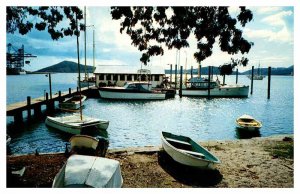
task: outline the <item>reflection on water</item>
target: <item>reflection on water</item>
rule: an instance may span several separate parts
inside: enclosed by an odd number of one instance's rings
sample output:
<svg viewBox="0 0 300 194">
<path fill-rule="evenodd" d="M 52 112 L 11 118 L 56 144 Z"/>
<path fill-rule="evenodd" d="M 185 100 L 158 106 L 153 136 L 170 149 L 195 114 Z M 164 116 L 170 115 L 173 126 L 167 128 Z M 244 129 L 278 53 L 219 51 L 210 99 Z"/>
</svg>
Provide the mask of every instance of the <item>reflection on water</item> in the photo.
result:
<svg viewBox="0 0 300 194">
<path fill-rule="evenodd" d="M 240 99 L 232 98 L 220 98 L 208 100 L 205 98 L 192 98 L 184 97 L 180 99 L 177 95 L 175 99 L 170 99 L 162 101 L 115 101 L 99 99 L 87 99 L 84 103 L 83 114 L 89 116 L 111 121 L 110 122 L 108 129 L 100 134 L 93 134 L 93 136 L 103 136 L 109 139 L 109 148 L 131 147 L 161 144 L 160 135 L 161 131 L 166 131 L 180 135 L 188 136 L 196 141 L 215 140 L 228 140 L 240 138 L 262 137 L 277 134 L 293 134 L 294 126 L 293 114 L 294 110 L 293 77 L 273 76 L 271 86 L 271 99 L 267 100 L 267 79 L 260 81 L 254 81 L 254 90 L 253 95 L 249 95 L 249 98 Z M 12 139 L 10 146 L 12 153 L 33 153 L 37 148 L 41 152 L 56 152 L 65 150 L 65 144 L 71 136 L 58 130 L 45 127 L 44 118 L 33 122 L 29 125 L 25 125 L 13 130 L 13 127 L 8 126 L 8 131 Z M 256 133 L 251 134 L 236 130 L 235 125 L 235 119 L 244 114 L 250 114 L 263 123 L 263 127 Z M 240 76 L 238 81 L 242 84 L 250 85 L 250 80 L 245 76 Z M 226 77 L 226 83 L 235 82 L 235 76 Z M 71 114 L 57 111 L 54 116 Z M 65 80 L 73 80 L 69 78 Z"/>
</svg>

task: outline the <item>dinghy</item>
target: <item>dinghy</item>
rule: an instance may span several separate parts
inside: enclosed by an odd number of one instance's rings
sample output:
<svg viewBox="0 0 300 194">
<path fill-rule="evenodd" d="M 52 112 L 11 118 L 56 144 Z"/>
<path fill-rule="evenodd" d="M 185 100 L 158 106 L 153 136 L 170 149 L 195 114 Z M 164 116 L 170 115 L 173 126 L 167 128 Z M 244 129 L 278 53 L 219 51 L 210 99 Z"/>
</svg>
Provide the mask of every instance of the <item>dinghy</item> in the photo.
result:
<svg viewBox="0 0 300 194">
<path fill-rule="evenodd" d="M 181 164 L 193 167 L 195 167 L 203 169 L 213 169 L 215 168 L 215 164 L 219 164 L 220 160 L 215 156 L 203 147 L 195 142 L 191 138 L 184 136 L 175 135 L 171 133 L 166 132 L 162 132 L 161 137 L 163 149 L 176 161 Z"/>
<path fill-rule="evenodd" d="M 66 99 L 58 105 L 62 109 L 71 110 L 75 110 L 80 108 L 80 104 L 82 106 L 84 101 L 86 100 L 86 96 L 84 95 L 75 95 L 71 97 Z"/>
<path fill-rule="evenodd" d="M 248 130 L 252 131 L 260 129 L 262 126 L 261 122 L 257 121 L 256 119 L 249 115 L 243 114 L 245 115 L 243 115 L 236 119 L 236 122 L 237 128 Z"/>
<path fill-rule="evenodd" d="M 79 115 L 75 114 L 71 114 L 73 115 L 54 117 L 47 116 L 45 123 L 49 126 L 70 134 L 81 134 L 82 130 L 87 130 L 93 128 L 100 130 L 106 130 L 108 127 L 109 123 L 110 122 L 106 120 L 102 120 L 82 115 L 82 120 Z"/>
<path fill-rule="evenodd" d="M 105 158 L 92 156 L 78 155 L 71 155 L 68 159 L 65 165 L 63 166 L 55 177 L 53 181 L 52 188 L 61 188 L 65 187 L 74 188 L 86 187 L 101 188 L 121 188 L 123 183 L 123 179 L 121 174 L 120 163 L 116 160 Z"/>
</svg>

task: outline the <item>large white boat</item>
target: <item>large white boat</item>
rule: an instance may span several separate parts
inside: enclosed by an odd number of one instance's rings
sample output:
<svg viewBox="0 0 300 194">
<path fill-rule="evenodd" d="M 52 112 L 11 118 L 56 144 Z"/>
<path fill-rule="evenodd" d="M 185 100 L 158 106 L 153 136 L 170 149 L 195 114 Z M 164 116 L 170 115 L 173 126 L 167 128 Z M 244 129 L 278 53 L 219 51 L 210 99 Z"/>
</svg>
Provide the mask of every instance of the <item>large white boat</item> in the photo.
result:
<svg viewBox="0 0 300 194">
<path fill-rule="evenodd" d="M 101 87 L 100 86 L 99 91 L 101 98 L 110 99 L 117 99 L 138 100 L 162 100 L 166 99 L 166 91 L 157 90 L 153 90 L 152 88 L 152 84 L 149 82 L 128 82 L 122 87 Z"/>
<path fill-rule="evenodd" d="M 79 114 L 72 114 L 72 115 L 56 117 L 53 117 L 47 116 L 45 123 L 49 126 L 60 130 L 67 133 L 74 134 L 81 134 L 82 130 L 86 130 L 94 128 L 100 130 L 105 130 L 108 128 L 109 122 L 110 121 L 93 118 L 82 115 L 82 120 Z"/>
<path fill-rule="evenodd" d="M 116 160 L 105 158 L 92 156 L 80 155 L 73 155 L 68 158 L 66 163 L 60 170 L 55 177 L 53 181 L 52 187 L 55 188 L 100 188 L 121 188 L 123 183 L 123 179 L 121 174 L 120 163 Z"/>
<path fill-rule="evenodd" d="M 249 86 L 243 85 L 236 85 L 238 84 L 232 85 L 221 85 L 219 81 L 219 80 L 214 81 L 210 79 L 210 85 L 209 87 L 209 82 L 207 78 L 197 77 L 193 77 L 187 82 L 187 86 L 186 88 L 182 90 L 182 96 L 187 96 L 204 97 L 208 97 L 209 91 L 210 93 L 210 97 L 238 97 L 242 98 L 244 97 L 248 97 L 249 90 Z"/>
<path fill-rule="evenodd" d="M 59 105 L 61 109 L 71 110 L 75 110 L 80 108 L 80 104 L 82 106 L 84 101 L 86 100 L 86 96 L 84 95 L 75 95 L 69 98 L 66 98 L 64 101 L 59 104 Z"/>
</svg>

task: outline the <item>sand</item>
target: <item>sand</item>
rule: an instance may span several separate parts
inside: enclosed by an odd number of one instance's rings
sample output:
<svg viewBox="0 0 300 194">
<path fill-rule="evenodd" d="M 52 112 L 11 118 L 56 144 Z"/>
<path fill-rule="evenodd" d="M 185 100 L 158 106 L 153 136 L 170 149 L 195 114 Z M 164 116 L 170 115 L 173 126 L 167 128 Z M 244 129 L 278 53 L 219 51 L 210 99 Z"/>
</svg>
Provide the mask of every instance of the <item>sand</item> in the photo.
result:
<svg viewBox="0 0 300 194">
<path fill-rule="evenodd" d="M 293 135 L 281 135 L 262 138 L 256 138 L 241 140 L 200 142 L 201 145 L 205 147 L 221 160 L 221 164 L 217 165 L 215 170 L 203 170 L 187 167 L 177 163 L 159 147 L 150 147 L 117 149 L 109 150 L 105 157 L 120 160 L 122 175 L 124 180 L 123 187 L 126 188 L 189 188 L 193 187 L 224 188 L 294 188 L 294 182 Z M 7 156 L 7 166 L 15 169 L 26 167 L 25 174 L 21 177 L 7 175 L 7 187 L 51 187 L 53 179 L 56 174 L 65 162 L 67 158 L 62 152 L 58 154 L 47 154 L 16 156 Z"/>
</svg>

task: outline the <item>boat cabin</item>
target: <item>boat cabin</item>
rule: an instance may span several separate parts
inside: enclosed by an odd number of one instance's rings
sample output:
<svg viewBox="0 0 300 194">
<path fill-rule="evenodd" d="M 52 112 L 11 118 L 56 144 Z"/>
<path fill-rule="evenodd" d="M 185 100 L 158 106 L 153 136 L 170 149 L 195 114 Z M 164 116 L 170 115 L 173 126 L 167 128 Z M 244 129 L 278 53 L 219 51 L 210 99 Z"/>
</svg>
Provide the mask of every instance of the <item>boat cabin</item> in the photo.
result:
<svg viewBox="0 0 300 194">
<path fill-rule="evenodd" d="M 208 89 L 208 78 L 196 77 L 194 77 L 189 80 L 188 80 L 187 84 L 187 88 L 192 89 Z M 218 81 L 219 80 L 215 81 L 210 80 L 210 89 L 212 89 L 218 86 L 219 85 Z"/>
<path fill-rule="evenodd" d="M 123 86 L 126 84 L 125 83 L 138 81 L 147 82 L 149 82 L 148 81 L 152 83 L 152 87 L 158 87 L 162 85 L 163 79 L 165 76 L 165 72 L 163 68 L 162 67 L 158 67 L 156 66 L 149 69 L 141 69 L 136 66 L 114 65 L 98 65 L 94 73 L 96 78 L 96 86 L 98 87 L 109 86 Z"/>
</svg>

